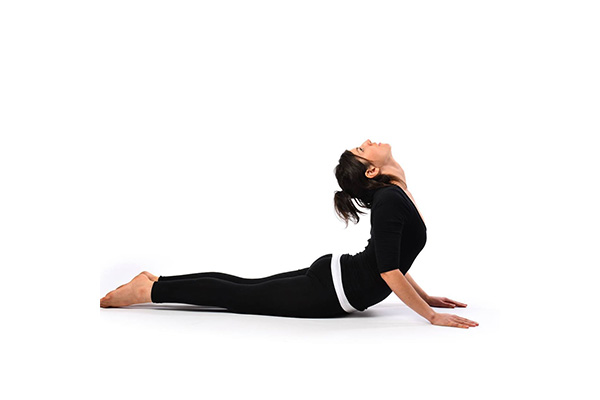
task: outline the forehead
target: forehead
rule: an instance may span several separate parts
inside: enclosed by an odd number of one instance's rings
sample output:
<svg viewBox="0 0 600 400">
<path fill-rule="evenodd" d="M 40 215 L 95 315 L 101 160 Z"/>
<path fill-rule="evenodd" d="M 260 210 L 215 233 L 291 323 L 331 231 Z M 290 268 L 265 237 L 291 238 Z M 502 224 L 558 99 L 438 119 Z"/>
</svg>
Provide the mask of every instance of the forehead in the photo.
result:
<svg viewBox="0 0 600 400">
<path fill-rule="evenodd" d="M 348 151 L 352 152 L 354 155 L 358 155 L 358 153 L 356 149 L 357 148 L 353 148 Z"/>
</svg>

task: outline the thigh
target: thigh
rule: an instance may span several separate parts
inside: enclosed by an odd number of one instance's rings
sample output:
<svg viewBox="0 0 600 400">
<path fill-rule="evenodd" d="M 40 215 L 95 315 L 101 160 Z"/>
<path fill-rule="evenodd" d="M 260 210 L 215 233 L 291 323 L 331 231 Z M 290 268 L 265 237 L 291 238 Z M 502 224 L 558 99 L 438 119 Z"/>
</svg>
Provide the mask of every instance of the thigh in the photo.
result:
<svg viewBox="0 0 600 400">
<path fill-rule="evenodd" d="M 324 285 L 317 277 L 306 275 L 291 276 L 270 280 L 260 283 L 249 285 L 240 285 L 239 290 L 242 296 L 233 296 L 229 303 L 229 309 L 235 312 L 292 317 L 316 318 L 342 316 L 346 314 L 340 306 L 332 283 L 331 287 Z"/>
</svg>

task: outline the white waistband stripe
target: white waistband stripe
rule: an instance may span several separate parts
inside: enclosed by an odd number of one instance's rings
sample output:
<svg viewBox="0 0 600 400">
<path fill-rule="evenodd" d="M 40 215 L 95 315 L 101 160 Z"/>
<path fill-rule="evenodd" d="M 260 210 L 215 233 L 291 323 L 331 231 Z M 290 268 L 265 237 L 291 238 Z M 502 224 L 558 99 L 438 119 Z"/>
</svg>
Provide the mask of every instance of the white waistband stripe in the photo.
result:
<svg viewBox="0 0 600 400">
<path fill-rule="evenodd" d="M 350 304 L 344 292 L 343 287 L 341 272 L 341 264 L 340 262 L 341 254 L 332 254 L 331 265 L 331 269 L 334 287 L 340 304 L 344 310 L 348 313 L 359 311 L 350 305 Z"/>
</svg>

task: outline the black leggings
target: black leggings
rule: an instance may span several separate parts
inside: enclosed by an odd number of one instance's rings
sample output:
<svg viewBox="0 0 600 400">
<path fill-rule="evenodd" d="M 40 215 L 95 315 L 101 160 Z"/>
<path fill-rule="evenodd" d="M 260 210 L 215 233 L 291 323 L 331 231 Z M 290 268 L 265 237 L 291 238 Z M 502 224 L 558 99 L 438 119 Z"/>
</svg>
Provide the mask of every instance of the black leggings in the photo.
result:
<svg viewBox="0 0 600 400">
<path fill-rule="evenodd" d="M 171 276 L 162 276 L 152 285 L 151 298 L 153 303 L 181 303 L 224 308 L 231 312 L 237 313 L 309 318 L 323 318 L 347 315 L 340 305 L 335 292 L 330 266 L 332 255 L 328 254 L 318 258 L 307 268 L 277 274 L 262 278 L 250 279 L 219 272 L 208 272 Z"/>
</svg>

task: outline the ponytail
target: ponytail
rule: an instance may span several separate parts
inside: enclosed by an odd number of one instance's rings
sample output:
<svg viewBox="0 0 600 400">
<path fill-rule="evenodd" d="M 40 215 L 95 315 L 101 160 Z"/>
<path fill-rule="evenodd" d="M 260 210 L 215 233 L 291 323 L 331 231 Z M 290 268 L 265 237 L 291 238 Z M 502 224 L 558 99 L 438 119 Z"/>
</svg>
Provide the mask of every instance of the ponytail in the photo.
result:
<svg viewBox="0 0 600 400">
<path fill-rule="evenodd" d="M 360 219 L 359 214 L 367 214 L 357 208 L 352 200 L 353 196 L 344 191 L 336 191 L 334 195 L 334 208 L 337 214 L 345 223 L 347 228 L 349 220 L 352 220 L 356 225 Z"/>
</svg>

